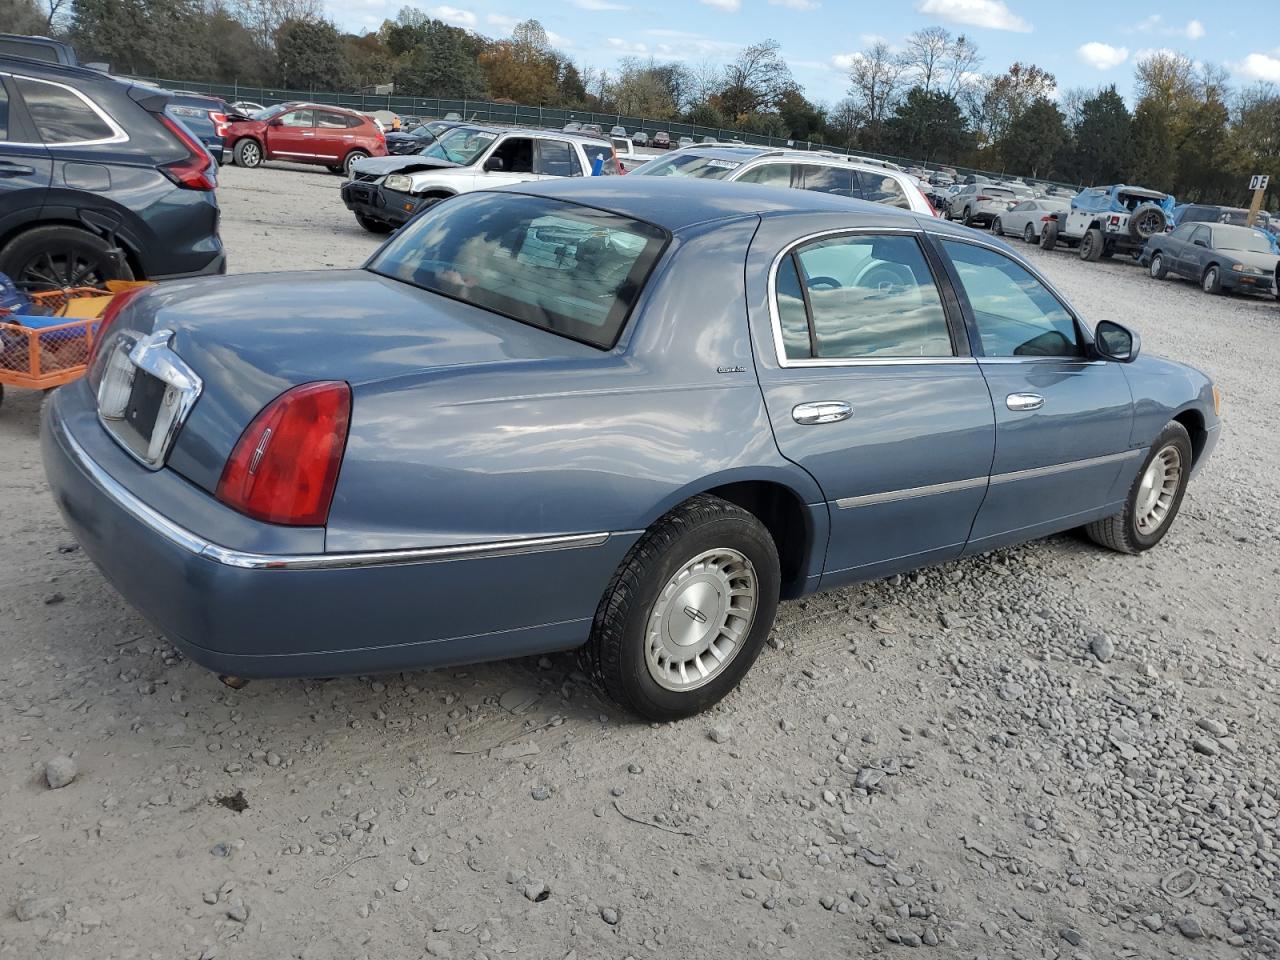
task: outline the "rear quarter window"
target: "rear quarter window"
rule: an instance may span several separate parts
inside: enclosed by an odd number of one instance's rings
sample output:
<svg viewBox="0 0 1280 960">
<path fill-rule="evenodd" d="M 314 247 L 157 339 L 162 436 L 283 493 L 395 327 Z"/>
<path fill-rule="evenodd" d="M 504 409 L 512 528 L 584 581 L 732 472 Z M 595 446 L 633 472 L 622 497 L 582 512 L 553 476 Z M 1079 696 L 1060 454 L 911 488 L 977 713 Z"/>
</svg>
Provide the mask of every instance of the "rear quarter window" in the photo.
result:
<svg viewBox="0 0 1280 960">
<path fill-rule="evenodd" d="M 403 228 L 370 262 L 369 270 L 605 350 L 613 346 L 670 237 L 662 228 L 608 212 L 541 197 L 481 192 L 444 201 Z"/>
<path fill-rule="evenodd" d="M 116 134 L 111 125 L 77 92 L 61 85 L 28 78 L 14 78 L 17 88 L 43 142 L 48 145 L 58 145 L 92 142 L 110 139 Z"/>
</svg>

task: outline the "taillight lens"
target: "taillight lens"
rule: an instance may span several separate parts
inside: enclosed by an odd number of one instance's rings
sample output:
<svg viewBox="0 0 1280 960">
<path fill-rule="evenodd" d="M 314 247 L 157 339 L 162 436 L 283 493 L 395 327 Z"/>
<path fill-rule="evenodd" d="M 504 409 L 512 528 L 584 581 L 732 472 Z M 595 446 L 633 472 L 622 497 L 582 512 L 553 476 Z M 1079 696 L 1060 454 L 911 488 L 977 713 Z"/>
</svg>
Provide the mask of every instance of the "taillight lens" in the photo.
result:
<svg viewBox="0 0 1280 960">
<path fill-rule="evenodd" d="M 215 134 L 219 137 L 225 137 L 229 123 L 227 115 L 219 112 L 209 111 L 209 118 L 213 125 L 215 130 Z"/>
<path fill-rule="evenodd" d="M 194 139 L 184 126 L 162 113 L 156 116 L 182 144 L 188 151 L 188 157 L 176 161 L 159 165 L 158 169 L 181 188 L 197 190 L 214 190 L 215 184 L 208 174 L 212 164 L 212 160 L 202 145 Z"/>
<path fill-rule="evenodd" d="M 98 323 L 91 343 L 88 360 L 88 365 L 92 367 L 101 345 L 108 335 L 124 308 L 134 299 L 144 291 L 145 287 L 136 287 L 115 294 L 104 310 Z"/>
<path fill-rule="evenodd" d="M 975 197 L 975 201 L 989 201 L 992 199 L 990 196 L 982 195 L 978 195 Z"/>
<path fill-rule="evenodd" d="M 271 523 L 299 526 L 321 526 L 326 523 L 346 445 L 351 409 L 351 390 L 344 381 L 329 381 L 304 384 L 283 393 L 262 410 L 240 437 L 224 469 L 215 494 L 220 501 L 248 516 Z"/>
</svg>

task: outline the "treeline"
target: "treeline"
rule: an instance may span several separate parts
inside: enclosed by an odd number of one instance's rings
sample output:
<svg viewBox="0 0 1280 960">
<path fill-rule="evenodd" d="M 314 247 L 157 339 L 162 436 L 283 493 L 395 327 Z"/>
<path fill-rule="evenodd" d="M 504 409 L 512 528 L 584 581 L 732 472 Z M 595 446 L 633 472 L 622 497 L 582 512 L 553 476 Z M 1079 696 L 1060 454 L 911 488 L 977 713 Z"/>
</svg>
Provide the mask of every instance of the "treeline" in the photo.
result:
<svg viewBox="0 0 1280 960">
<path fill-rule="evenodd" d="M 1054 75 L 1032 64 L 1015 63 L 1002 72 L 982 72 L 983 56 L 970 38 L 933 26 L 910 35 L 899 49 L 879 41 L 847 59 L 848 94 L 833 106 L 809 101 L 772 39 L 747 46 L 729 64 L 670 62 L 626 57 L 610 72 L 577 64 L 555 46 L 536 19 L 516 24 L 509 37 L 497 41 L 407 7 L 373 33 L 345 34 L 323 16 L 322 0 L 0 0 L 0 19 L 22 31 L 68 35 L 84 59 L 105 61 L 122 74 L 342 92 L 392 83 L 399 95 L 491 99 L 699 124 L 944 164 L 960 165 L 1075 183 L 1132 182 L 1169 191 L 1188 201 L 1243 203 L 1248 175 L 1269 172 L 1280 187 L 1280 91 L 1269 83 L 1233 90 L 1223 69 L 1169 51 L 1152 54 L 1136 64 L 1133 110 L 1114 88 L 1059 90 Z"/>
</svg>

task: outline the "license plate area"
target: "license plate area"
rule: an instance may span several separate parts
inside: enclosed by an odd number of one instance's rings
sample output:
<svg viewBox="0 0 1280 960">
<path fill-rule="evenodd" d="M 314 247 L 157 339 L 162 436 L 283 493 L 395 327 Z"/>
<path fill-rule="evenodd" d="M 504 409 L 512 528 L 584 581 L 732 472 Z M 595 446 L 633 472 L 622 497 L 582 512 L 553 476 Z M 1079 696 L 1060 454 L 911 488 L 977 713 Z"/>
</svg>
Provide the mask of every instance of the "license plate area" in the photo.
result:
<svg viewBox="0 0 1280 960">
<path fill-rule="evenodd" d="M 130 454 L 150 469 L 157 470 L 164 465 L 173 442 L 202 389 L 202 381 L 168 345 L 174 334 L 171 330 L 162 330 L 136 338 L 123 334 L 113 347 L 98 389 L 99 419 L 110 435 Z"/>
</svg>

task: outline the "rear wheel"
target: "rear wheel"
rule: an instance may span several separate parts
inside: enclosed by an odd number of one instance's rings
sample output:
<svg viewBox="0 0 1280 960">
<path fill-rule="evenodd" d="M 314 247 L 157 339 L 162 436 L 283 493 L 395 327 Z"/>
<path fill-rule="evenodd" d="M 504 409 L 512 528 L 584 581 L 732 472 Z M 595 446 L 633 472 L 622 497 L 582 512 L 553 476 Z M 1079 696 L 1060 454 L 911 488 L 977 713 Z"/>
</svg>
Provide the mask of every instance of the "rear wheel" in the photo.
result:
<svg viewBox="0 0 1280 960">
<path fill-rule="evenodd" d="M 1057 246 L 1059 231 L 1056 221 L 1048 221 L 1042 230 L 1040 241 L 1041 248 L 1046 251 L 1052 251 Z"/>
<path fill-rule="evenodd" d="M 589 640 L 582 652 L 583 667 L 613 700 L 635 713 L 653 721 L 677 720 L 701 712 L 720 700 L 735 687 L 756 659 L 772 627 L 777 607 L 780 579 L 778 556 L 773 538 L 754 515 L 720 498 L 701 494 L 676 508 L 652 525 L 628 552 L 599 604 Z"/>
<path fill-rule="evenodd" d="M 1089 228 L 1080 242 L 1080 256 L 1083 261 L 1096 262 L 1102 255 L 1105 242 L 1101 231 L 1097 228 Z"/>
<path fill-rule="evenodd" d="M 235 161 L 237 165 L 248 168 L 256 168 L 264 161 L 261 146 L 253 139 L 242 139 L 236 145 L 234 152 Z"/>
<path fill-rule="evenodd" d="M 1161 253 L 1157 252 L 1152 255 L 1149 267 L 1150 276 L 1154 279 L 1159 280 L 1165 279 L 1167 275 L 1167 268 L 1165 264 Z"/>
<path fill-rule="evenodd" d="M 1184 427 L 1176 421 L 1169 421 L 1154 444 L 1132 484 L 1123 511 L 1113 516 L 1087 525 L 1084 532 L 1096 543 L 1124 553 L 1136 554 L 1155 546 L 1165 536 L 1180 508 L 1192 466 L 1192 449 L 1189 435 Z"/>
<path fill-rule="evenodd" d="M 352 150 L 346 157 L 343 164 L 342 171 L 348 178 L 352 177 L 352 167 L 357 161 L 365 159 L 370 155 L 366 152 L 361 150 Z"/>
<path fill-rule="evenodd" d="M 1218 294 L 1222 292 L 1220 272 L 1217 265 L 1210 265 L 1204 272 L 1202 276 L 1201 285 L 1203 292 L 1210 294 Z"/>
<path fill-rule="evenodd" d="M 51 291 L 83 286 L 103 287 L 108 280 L 132 280 L 133 274 L 122 253 L 102 238 L 79 228 L 63 225 L 50 225 L 29 230 L 17 236 L 0 250 L 0 272 L 8 275 L 19 287 L 29 292 Z"/>
</svg>

